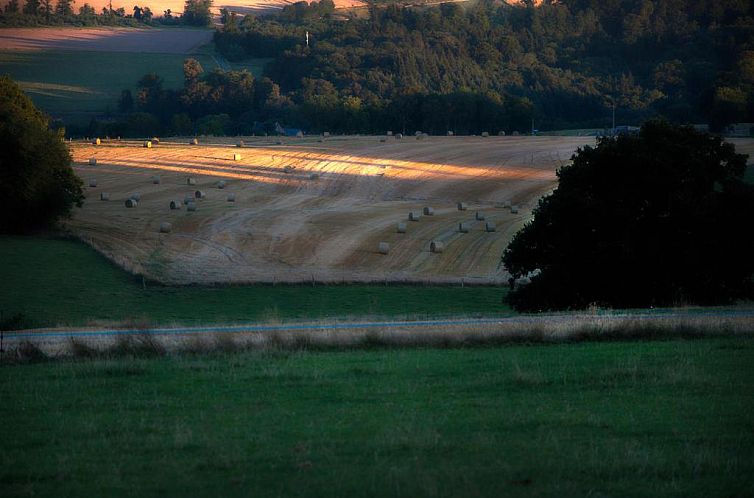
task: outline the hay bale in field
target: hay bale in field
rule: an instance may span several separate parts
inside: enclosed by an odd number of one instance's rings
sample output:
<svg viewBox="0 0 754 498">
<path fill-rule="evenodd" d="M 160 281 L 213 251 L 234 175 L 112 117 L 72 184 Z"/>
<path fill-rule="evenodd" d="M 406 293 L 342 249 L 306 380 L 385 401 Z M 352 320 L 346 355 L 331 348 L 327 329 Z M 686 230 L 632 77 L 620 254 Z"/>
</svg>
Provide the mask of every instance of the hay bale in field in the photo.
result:
<svg viewBox="0 0 754 498">
<path fill-rule="evenodd" d="M 138 202 L 141 198 L 140 192 L 134 192 L 128 197 Z"/>
<path fill-rule="evenodd" d="M 153 184 L 160 184 L 161 182 L 161 178 L 158 176 L 152 176 L 152 180 L 151 178 Z"/>
<path fill-rule="evenodd" d="M 92 145 L 101 145 L 101 142 L 100 138 L 95 138 L 97 139 L 94 139 L 92 143 L 94 144 Z"/>
<path fill-rule="evenodd" d="M 143 146 L 145 148 L 152 148 L 152 141 L 146 140 L 148 141 L 144 141 Z"/>
<path fill-rule="evenodd" d="M 489 132 L 485 131 L 486 132 L 482 132 L 481 136 L 484 138 L 486 138 L 490 136 Z"/>
<path fill-rule="evenodd" d="M 485 214 L 478 211 L 475 214 L 475 219 L 479 221 L 484 221 L 485 219 Z"/>
<path fill-rule="evenodd" d="M 421 216 L 417 213 L 412 211 L 413 212 L 409 212 L 408 216 L 408 220 L 411 221 L 419 221 Z"/>
<path fill-rule="evenodd" d="M 470 224 L 466 222 L 460 222 L 458 225 L 458 231 L 461 233 L 468 233 L 470 230 Z"/>
<path fill-rule="evenodd" d="M 88 160 L 88 164 L 93 166 L 97 164 L 97 159 L 95 158 L 91 158 Z"/>
<path fill-rule="evenodd" d="M 240 148 L 245 146 L 243 145 L 245 145 L 243 140 L 239 140 L 236 144 L 236 147 Z"/>
<path fill-rule="evenodd" d="M 97 187 L 97 180 L 95 179 L 91 179 L 89 182 L 89 187 L 93 187 L 91 188 Z"/>
<path fill-rule="evenodd" d="M 519 132 L 514 130 L 512 133 L 512 136 L 519 136 L 520 134 Z"/>
<path fill-rule="evenodd" d="M 387 136 L 393 136 L 393 132 L 390 130 L 389 129 L 386 133 Z"/>
<path fill-rule="evenodd" d="M 188 177 L 187 180 L 187 185 L 196 185 L 196 180 L 192 177 Z"/>
<path fill-rule="evenodd" d="M 171 200 L 169 206 L 171 210 L 176 210 L 180 209 L 182 203 L 176 200 Z"/>
<path fill-rule="evenodd" d="M 196 190 L 194 194 L 195 199 L 201 199 L 205 198 L 205 194 L 204 192 L 200 190 Z"/>
<path fill-rule="evenodd" d="M 506 132 L 502 130 L 500 132 L 499 130 L 498 136 L 506 136 Z"/>
<path fill-rule="evenodd" d="M 224 180 L 219 180 L 216 185 L 218 189 L 224 189 L 226 185 L 226 181 Z"/>
<path fill-rule="evenodd" d="M 318 180 L 319 178 L 319 174 L 317 173 L 310 173 L 308 177 L 310 181 L 311 180 Z"/>
<path fill-rule="evenodd" d="M 194 138 L 188 143 L 191 145 L 198 145 L 199 143 L 198 138 Z"/>
<path fill-rule="evenodd" d="M 330 132 L 324 131 L 326 132 L 323 132 L 322 136 L 325 137 L 330 137 Z"/>
<path fill-rule="evenodd" d="M 428 136 L 428 135 L 423 133 L 417 136 L 416 137 L 417 140 L 422 140 Z"/>
<path fill-rule="evenodd" d="M 159 231 L 161 233 L 170 233 L 172 229 L 172 224 L 168 222 L 163 222 L 160 224 Z"/>
<path fill-rule="evenodd" d="M 406 233 L 406 230 L 407 226 L 405 222 L 399 222 L 397 226 L 397 233 Z"/>
<path fill-rule="evenodd" d="M 160 139 L 157 137 L 153 137 L 151 140 L 154 145 L 159 145 L 160 143 Z"/>
<path fill-rule="evenodd" d="M 233 155 L 233 160 L 236 161 L 240 161 L 242 158 L 241 154 L 235 153 Z"/>
<path fill-rule="evenodd" d="M 399 133 L 398 132 L 395 136 L 395 138 L 399 140 L 403 138 L 403 134 Z"/>
<path fill-rule="evenodd" d="M 431 241 L 430 246 L 430 251 L 433 253 L 441 253 L 444 251 L 444 247 L 445 247 L 444 243 L 440 241 Z"/>
<path fill-rule="evenodd" d="M 494 222 L 491 222 L 489 221 L 485 223 L 485 231 L 488 232 L 495 232 L 496 230 L 496 226 Z"/>
<path fill-rule="evenodd" d="M 418 130 L 416 131 L 415 132 L 415 136 L 417 137 L 423 134 L 422 133 L 422 132 Z"/>
<path fill-rule="evenodd" d="M 192 212 L 196 211 L 196 203 L 192 201 L 187 204 L 187 210 L 188 212 Z"/>
<path fill-rule="evenodd" d="M 518 206 L 512 205 L 510 208 L 511 215 L 512 214 L 518 214 L 519 210 Z"/>
<path fill-rule="evenodd" d="M 284 173 L 286 174 L 290 174 L 295 168 L 292 166 L 289 165 L 284 167 Z"/>
<path fill-rule="evenodd" d="M 423 214 L 429 216 L 433 216 L 434 214 L 434 210 L 432 207 L 426 206 L 423 209 Z"/>
<path fill-rule="evenodd" d="M 462 202 L 458 202 L 457 204 L 457 208 L 459 211 L 463 211 L 467 210 L 468 207 L 466 203 Z"/>
<path fill-rule="evenodd" d="M 380 242 L 378 245 L 378 251 L 380 254 L 387 255 L 389 252 L 390 247 L 388 243 L 384 242 Z"/>
<path fill-rule="evenodd" d="M 133 208 L 137 207 L 138 203 L 138 202 L 136 199 L 130 198 L 125 200 L 125 207 L 128 208 Z"/>
<path fill-rule="evenodd" d="M 236 198 L 234 193 L 229 193 L 227 196 L 226 201 L 229 202 L 235 202 Z"/>
<path fill-rule="evenodd" d="M 109 201 L 110 199 L 109 193 L 103 192 L 100 195 L 100 200 L 103 201 Z"/>
<path fill-rule="evenodd" d="M 446 132 L 447 136 L 454 136 L 454 132 L 450 130 Z"/>
</svg>

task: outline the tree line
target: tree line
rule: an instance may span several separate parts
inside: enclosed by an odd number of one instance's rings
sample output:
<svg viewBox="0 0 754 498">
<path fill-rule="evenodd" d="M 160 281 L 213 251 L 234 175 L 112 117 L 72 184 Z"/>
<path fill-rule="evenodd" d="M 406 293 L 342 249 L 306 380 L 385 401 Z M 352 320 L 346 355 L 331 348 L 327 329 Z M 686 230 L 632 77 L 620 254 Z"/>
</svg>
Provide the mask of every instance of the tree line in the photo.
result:
<svg viewBox="0 0 754 498">
<path fill-rule="evenodd" d="M 8 27 L 19 26 L 58 25 L 91 26 L 106 25 L 110 26 L 173 25 L 208 26 L 212 20 L 211 10 L 212 0 L 186 0 L 183 14 L 175 14 L 169 9 L 163 11 L 162 15 L 156 15 L 149 6 L 134 5 L 132 10 L 127 11 L 124 7 L 103 7 L 99 13 L 89 3 L 84 3 L 78 10 L 74 11 L 74 0 L 33 0 L 25 0 L 22 5 L 20 0 L 9 0 L 0 14 L 0 26 Z"/>
</svg>

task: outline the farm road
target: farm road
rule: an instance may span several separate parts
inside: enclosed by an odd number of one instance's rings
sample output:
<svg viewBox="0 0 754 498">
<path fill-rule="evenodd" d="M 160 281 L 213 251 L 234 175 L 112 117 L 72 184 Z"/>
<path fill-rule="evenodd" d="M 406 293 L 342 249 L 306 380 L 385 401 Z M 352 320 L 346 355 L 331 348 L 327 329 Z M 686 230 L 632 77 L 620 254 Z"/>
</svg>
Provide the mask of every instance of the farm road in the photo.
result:
<svg viewBox="0 0 754 498">
<path fill-rule="evenodd" d="M 388 332 L 416 329 L 439 329 L 457 331 L 493 330 L 498 327 L 514 332 L 517 327 L 528 330 L 540 327 L 563 332 L 591 325 L 617 325 L 624 323 L 654 325 L 671 325 L 686 324 L 719 326 L 728 322 L 746 333 L 754 330 L 754 308 L 737 308 L 733 309 L 714 309 L 660 310 L 629 312 L 569 313 L 530 315 L 492 318 L 454 318 L 435 320 L 325 322 L 274 324 L 247 324 L 243 325 L 116 329 L 41 329 L 4 332 L 4 347 L 12 348 L 25 341 L 48 346 L 61 345 L 73 339 L 84 339 L 88 341 L 111 340 L 123 336 L 142 337 L 146 335 L 168 337 L 185 336 L 214 336 L 218 334 L 247 334 L 329 332 L 343 333 L 376 330 Z"/>
</svg>

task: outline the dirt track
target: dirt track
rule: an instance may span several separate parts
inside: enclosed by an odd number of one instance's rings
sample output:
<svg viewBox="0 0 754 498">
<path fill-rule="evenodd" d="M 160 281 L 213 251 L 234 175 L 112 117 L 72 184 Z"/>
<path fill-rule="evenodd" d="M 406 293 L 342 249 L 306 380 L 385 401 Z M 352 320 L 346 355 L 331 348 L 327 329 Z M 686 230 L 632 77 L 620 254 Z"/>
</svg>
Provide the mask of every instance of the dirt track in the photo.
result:
<svg viewBox="0 0 754 498">
<path fill-rule="evenodd" d="M 127 269 L 167 283 L 345 281 L 386 281 L 492 283 L 506 281 L 505 271 L 499 267 L 500 255 L 512 236 L 530 216 L 538 198 L 555 186 L 555 169 L 566 162 L 578 146 L 594 142 L 593 138 L 515 137 L 430 137 L 421 141 L 411 137 L 381 143 L 378 137 L 335 138 L 319 143 L 316 138 L 289 140 L 282 146 L 269 139 L 247 139 L 245 148 L 234 147 L 235 140 L 215 140 L 211 145 L 189 146 L 186 140 L 166 142 L 147 150 L 138 142 L 103 143 L 99 146 L 77 143 L 72 146 L 77 172 L 87 184 L 95 178 L 99 186 L 87 189 L 87 202 L 67 225 L 75 233 Z M 170 200 L 181 201 L 196 189 L 206 192 L 206 199 L 198 200 L 196 212 L 169 209 Z M 409 211 L 421 212 L 426 205 L 435 208 L 435 216 L 422 216 L 419 222 L 407 221 Z M 124 208 L 124 201 L 134 192 L 141 192 L 141 201 L 135 209 Z M 497 232 L 485 232 L 485 221 L 475 221 L 476 210 L 497 225 Z M 430 241 L 439 240 L 447 244 L 443 254 L 429 253 Z M 163 235 L 157 230 L 162 221 L 172 222 L 173 232 Z M 381 256 L 376 249 L 381 240 L 390 244 L 390 254 Z M 458 222 L 470 222 L 470 233 L 458 233 Z M 516 215 L 503 206 L 506 201 L 521 207 Z M 397 234 L 397 223 L 406 221 L 407 233 Z M 457 211 L 456 202 L 468 202 L 468 211 Z M 99 201 L 100 191 L 110 193 L 110 202 Z M 196 187 L 187 186 L 187 176 L 196 177 Z M 226 189 L 216 188 L 220 179 L 227 181 Z M 225 201 L 230 192 L 236 195 L 236 202 Z M 88 166 L 88 158 L 97 158 L 97 166 Z M 152 175 L 160 175 L 160 184 L 152 184 Z M 233 161 L 234 152 L 242 155 L 241 161 Z"/>
</svg>

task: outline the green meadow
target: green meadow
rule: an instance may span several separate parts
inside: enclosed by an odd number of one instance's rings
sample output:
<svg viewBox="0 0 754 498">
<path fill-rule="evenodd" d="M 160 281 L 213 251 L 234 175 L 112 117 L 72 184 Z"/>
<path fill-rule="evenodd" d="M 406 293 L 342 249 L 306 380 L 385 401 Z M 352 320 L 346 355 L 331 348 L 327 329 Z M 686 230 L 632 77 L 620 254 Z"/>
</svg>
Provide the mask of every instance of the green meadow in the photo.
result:
<svg viewBox="0 0 754 498">
<path fill-rule="evenodd" d="M 91 359 L 0 365 L 0 418 L 4 423 L 0 452 L 0 494 L 4 496 L 159 496 L 350 497 L 651 496 L 668 497 L 753 496 L 754 492 L 754 342 L 749 338 L 642 342 L 590 343 L 467 349 L 384 349 L 332 352 L 274 352 Z"/>
<path fill-rule="evenodd" d="M 209 324 L 361 316 L 384 317 L 439 317 L 451 315 L 512 314 L 511 309 L 501 303 L 506 289 L 496 287 L 348 285 L 281 285 L 213 286 L 165 286 L 143 280 L 120 269 L 93 249 L 78 241 L 43 237 L 6 237 L 0 237 L 0 272 L 3 284 L 0 288 L 0 311 L 6 320 L 21 315 L 20 322 L 25 327 L 60 325 L 81 325 L 106 322 L 146 324 Z"/>
<path fill-rule="evenodd" d="M 69 122 L 87 123 L 91 117 L 110 111 L 117 111 L 118 100 L 123 89 L 131 89 L 135 99 L 138 80 L 147 73 L 155 73 L 163 77 L 165 88 L 179 89 L 183 84 L 183 62 L 188 57 L 196 58 L 207 72 L 218 67 L 209 49 L 196 54 L 176 54 L 76 51 L 0 51 L 0 74 L 8 74 L 21 85 L 37 106 L 54 117 L 60 117 Z M 248 69 L 256 76 L 261 75 L 265 60 L 251 60 L 243 64 L 232 66 L 233 69 Z"/>
</svg>

